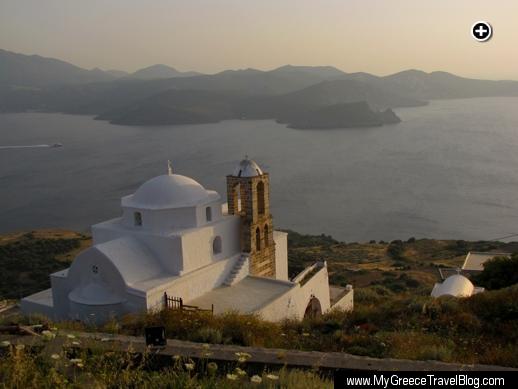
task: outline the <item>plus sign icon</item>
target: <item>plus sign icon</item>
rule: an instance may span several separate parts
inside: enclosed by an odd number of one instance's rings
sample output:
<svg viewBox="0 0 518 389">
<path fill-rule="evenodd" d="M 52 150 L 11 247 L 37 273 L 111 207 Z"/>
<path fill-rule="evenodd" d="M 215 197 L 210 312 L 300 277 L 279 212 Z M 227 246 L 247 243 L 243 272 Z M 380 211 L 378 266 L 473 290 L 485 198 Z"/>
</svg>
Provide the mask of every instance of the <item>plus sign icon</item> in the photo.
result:
<svg viewBox="0 0 518 389">
<path fill-rule="evenodd" d="M 475 23 L 474 23 L 471 28 L 471 33 L 474 39 L 480 42 L 484 42 L 488 41 L 491 37 L 493 32 L 492 29 L 491 25 L 487 22 L 483 21 L 479 21 Z"/>
</svg>

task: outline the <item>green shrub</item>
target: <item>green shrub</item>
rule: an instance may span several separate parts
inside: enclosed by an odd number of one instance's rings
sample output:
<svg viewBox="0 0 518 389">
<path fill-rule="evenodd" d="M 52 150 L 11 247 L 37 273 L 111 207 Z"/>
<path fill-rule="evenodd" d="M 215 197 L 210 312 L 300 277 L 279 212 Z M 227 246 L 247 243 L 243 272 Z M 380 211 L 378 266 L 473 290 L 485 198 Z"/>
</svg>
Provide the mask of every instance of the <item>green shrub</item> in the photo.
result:
<svg viewBox="0 0 518 389">
<path fill-rule="evenodd" d="M 484 263 L 484 269 L 480 274 L 473 276 L 474 283 L 487 289 L 491 290 L 504 288 L 518 283 L 518 254 L 514 254 L 510 257 L 496 257 Z"/>
<path fill-rule="evenodd" d="M 500 321 L 518 320 L 518 285 L 513 286 L 495 291 L 479 293 L 463 301 L 462 303 L 475 314 L 479 317 L 492 323 Z"/>
<path fill-rule="evenodd" d="M 395 240 L 391 242 L 387 248 L 387 253 L 392 259 L 404 261 L 406 259 L 403 254 L 404 250 L 404 245 L 402 241 L 400 240 Z"/>
<path fill-rule="evenodd" d="M 444 361 L 448 361 L 452 359 L 452 349 L 446 346 L 442 345 L 431 345 L 429 346 L 423 346 L 418 350 L 416 355 L 416 359 L 423 360 L 431 360 Z"/>
<path fill-rule="evenodd" d="M 222 343 L 223 336 L 220 330 L 209 327 L 203 327 L 196 331 L 192 339 L 194 341 L 205 343 L 219 344 Z"/>
</svg>

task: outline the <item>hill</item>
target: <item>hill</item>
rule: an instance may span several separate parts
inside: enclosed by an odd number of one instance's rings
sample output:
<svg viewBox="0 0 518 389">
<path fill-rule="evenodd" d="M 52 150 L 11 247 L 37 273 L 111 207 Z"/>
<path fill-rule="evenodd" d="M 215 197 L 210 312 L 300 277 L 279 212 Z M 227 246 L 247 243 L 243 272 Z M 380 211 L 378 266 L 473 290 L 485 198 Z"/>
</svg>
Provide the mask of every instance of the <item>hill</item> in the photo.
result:
<svg viewBox="0 0 518 389">
<path fill-rule="evenodd" d="M 264 82 L 269 85 L 268 77 L 278 77 L 286 72 L 290 74 L 285 84 L 297 82 L 294 74 L 302 75 L 313 72 L 304 67 L 274 69 L 275 76 L 251 69 L 241 72 L 227 72 L 220 76 L 228 79 L 227 85 L 234 85 L 234 89 L 224 90 L 217 89 L 201 90 L 171 89 L 101 114 L 97 119 L 108 120 L 115 124 L 143 125 L 204 123 L 236 118 L 247 119 L 275 119 L 294 128 L 339 128 L 377 126 L 401 121 L 392 111 L 377 112 L 391 107 L 424 105 L 425 102 L 396 94 L 375 85 L 354 80 L 326 80 L 301 89 L 283 94 L 276 93 L 258 96 L 249 90 L 250 84 Z M 314 77 L 321 77 L 322 69 L 316 68 Z M 325 69 L 324 74 L 338 75 L 334 71 Z M 212 79 L 211 83 L 217 84 L 219 80 Z"/>
<path fill-rule="evenodd" d="M 450 73 L 438 71 L 429 73 L 417 70 L 408 70 L 384 77 L 376 77 L 354 76 L 364 81 L 385 88 L 395 93 L 411 98 L 427 100 L 434 99 L 446 99 L 502 96 L 518 96 L 518 82 L 505 80 L 499 81 L 471 79 L 457 76 Z"/>
<path fill-rule="evenodd" d="M 153 125 L 211 123 L 238 117 L 236 108 L 240 101 L 245 98 L 242 94 L 232 91 L 188 90 L 178 90 L 172 89 L 150 97 L 104 113 L 95 118 L 99 120 L 108 120 L 114 124 L 137 125 Z"/>
<path fill-rule="evenodd" d="M 105 113 L 96 118 L 100 120 L 108 120 L 114 124 L 137 125 L 149 125 L 188 124 L 217 122 L 227 119 L 275 119 L 279 122 L 288 124 L 291 128 L 339 128 L 377 126 L 396 123 L 401 120 L 390 110 L 383 112 L 373 111 L 366 102 L 344 103 L 330 105 L 310 104 L 305 104 L 294 101 L 277 99 L 270 97 L 255 98 L 233 91 L 177 90 L 169 90 L 151 97 Z"/>
<path fill-rule="evenodd" d="M 420 106 L 432 99 L 464 98 L 496 96 L 518 96 L 518 82 L 468 79 L 444 72 L 427 73 L 417 70 L 409 70 L 382 77 L 364 73 L 347 73 L 330 66 L 299 66 L 287 65 L 268 71 L 252 69 L 228 70 L 216 74 L 204 75 L 182 72 L 165 65 L 154 65 L 125 76 L 117 71 L 85 70 L 59 60 L 0 51 L 0 112 L 20 112 L 31 110 L 97 115 L 99 119 L 130 125 L 145 124 L 149 125 L 170 124 L 203 123 L 235 118 L 250 119 L 274 119 L 298 128 L 324 128 L 380 125 L 387 122 L 394 123 L 400 120 L 387 108 Z M 222 100 L 217 103 L 210 101 L 211 97 Z"/>
<path fill-rule="evenodd" d="M 367 102 L 373 109 L 382 109 L 398 107 L 418 106 L 426 104 L 426 102 L 407 97 L 403 95 L 393 92 L 390 88 L 383 87 L 372 83 L 354 80 L 328 80 L 284 95 L 280 98 L 275 99 L 277 104 L 281 104 L 289 102 L 299 105 L 308 106 L 322 106 L 363 101 Z"/>
<path fill-rule="evenodd" d="M 344 103 L 329 105 L 302 112 L 292 118 L 284 117 L 282 120 L 287 122 L 290 128 L 307 129 L 330 129 L 360 127 L 374 127 L 381 126 L 385 124 L 394 124 L 401 121 L 392 110 L 388 109 L 383 112 L 377 112 L 372 110 L 366 102 L 357 102 L 355 103 Z"/>
<path fill-rule="evenodd" d="M 110 81 L 118 77 L 109 72 L 105 72 L 99 69 L 86 70 L 66 62 L 56 59 L 43 57 L 38 55 L 27 55 L 15 53 L 0 49 L 0 85 L 7 86 L 39 87 L 48 85 L 59 84 L 80 84 L 103 81 Z"/>
<path fill-rule="evenodd" d="M 199 75 L 201 74 L 196 72 L 191 71 L 185 72 L 181 72 L 172 67 L 166 65 L 160 64 L 156 64 L 136 71 L 128 75 L 128 77 L 147 80 L 152 79 L 170 78 L 179 77 L 187 77 Z"/>
<path fill-rule="evenodd" d="M 129 73 L 125 71 L 114 69 L 109 69 L 111 70 L 107 70 L 106 72 L 112 75 L 117 78 L 125 77 L 129 75 Z"/>
<path fill-rule="evenodd" d="M 224 92 L 229 91 L 238 92 L 245 96 L 266 96 L 279 95 L 300 89 L 321 81 L 321 76 L 312 75 L 296 77 L 250 69 L 243 70 L 230 70 L 212 75 L 202 75 L 190 77 L 176 77 L 164 79 L 141 80 L 129 77 L 118 79 L 112 82 L 93 83 L 82 85 L 49 86 L 35 89 L 19 88 L 0 88 L 0 111 L 13 112 L 28 110 L 39 110 L 80 114 L 100 114 L 124 107 L 159 94 L 167 90 L 199 90 Z"/>
</svg>

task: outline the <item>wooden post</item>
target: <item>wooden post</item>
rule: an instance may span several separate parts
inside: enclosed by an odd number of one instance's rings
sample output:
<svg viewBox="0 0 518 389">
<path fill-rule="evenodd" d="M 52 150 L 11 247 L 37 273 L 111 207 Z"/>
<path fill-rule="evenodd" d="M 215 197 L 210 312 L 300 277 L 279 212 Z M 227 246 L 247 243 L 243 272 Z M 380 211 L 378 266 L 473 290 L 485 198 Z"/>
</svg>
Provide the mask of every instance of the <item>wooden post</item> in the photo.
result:
<svg viewBox="0 0 518 389">
<path fill-rule="evenodd" d="M 164 306 L 166 310 L 168 307 L 168 299 L 167 294 L 164 290 Z"/>
</svg>

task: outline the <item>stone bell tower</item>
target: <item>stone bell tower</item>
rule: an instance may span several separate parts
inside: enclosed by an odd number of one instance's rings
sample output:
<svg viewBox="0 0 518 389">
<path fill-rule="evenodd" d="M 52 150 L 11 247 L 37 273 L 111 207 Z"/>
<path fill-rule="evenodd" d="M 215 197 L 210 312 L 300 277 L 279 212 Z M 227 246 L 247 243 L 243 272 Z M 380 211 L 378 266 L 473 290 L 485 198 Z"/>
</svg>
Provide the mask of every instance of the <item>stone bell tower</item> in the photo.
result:
<svg viewBox="0 0 518 389">
<path fill-rule="evenodd" d="M 269 194 L 269 173 L 264 173 L 256 163 L 246 157 L 238 166 L 232 175 L 227 175 L 227 190 L 228 212 L 232 215 L 239 215 L 241 219 L 241 250 L 250 254 L 250 273 L 254 275 L 275 278 L 275 246 L 273 235 L 272 217 L 270 213 Z"/>
</svg>

